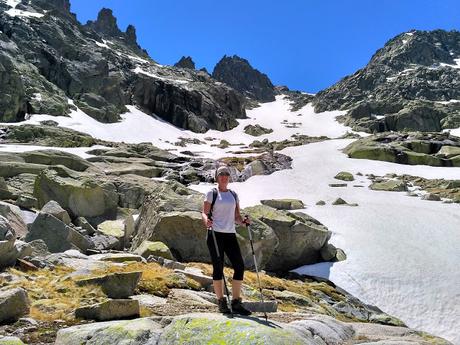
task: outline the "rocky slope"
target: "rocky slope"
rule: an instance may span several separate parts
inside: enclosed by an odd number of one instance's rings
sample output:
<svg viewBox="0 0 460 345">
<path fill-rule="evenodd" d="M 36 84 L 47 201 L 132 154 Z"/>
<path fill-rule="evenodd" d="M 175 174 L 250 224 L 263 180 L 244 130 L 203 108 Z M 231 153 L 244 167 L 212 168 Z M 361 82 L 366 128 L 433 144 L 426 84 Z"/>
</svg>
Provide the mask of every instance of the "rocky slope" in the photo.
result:
<svg viewBox="0 0 460 345">
<path fill-rule="evenodd" d="M 66 344 L 77 339 L 91 337 L 93 342 L 100 343 L 122 339 L 128 344 L 173 343 L 179 339 L 193 339 L 195 334 L 221 340 L 223 318 L 216 313 L 216 303 L 211 286 L 211 266 L 202 263 L 208 261 L 200 217 L 201 195 L 183 185 L 194 181 L 190 177 L 212 175 L 216 161 L 176 156 L 147 144 L 125 144 L 98 141 L 108 148 L 99 148 L 88 151 L 94 156 L 84 159 L 61 151 L 41 150 L 19 153 L 1 153 L 0 168 L 0 197 L 6 201 L 0 203 L 0 236 L 1 266 L 15 266 L 0 274 L 0 319 L 0 333 L 11 337 L 0 342 L 22 339 L 28 344 L 47 343 Z M 283 343 L 287 338 L 303 344 L 351 344 L 377 341 L 448 344 L 445 340 L 406 327 L 403 322 L 383 312 L 377 307 L 365 304 L 329 281 L 284 273 L 288 269 L 312 262 L 346 260 L 346 253 L 328 243 L 331 232 L 313 217 L 291 210 L 305 207 L 300 200 L 263 200 L 261 205 L 243 209 L 252 217 L 256 254 L 260 267 L 279 274 L 261 274 L 265 295 L 271 309 L 269 327 L 262 322 L 255 274 L 247 270 L 244 291 L 248 307 L 255 308 L 255 317 L 226 319 L 225 326 L 232 338 L 227 343 L 242 344 L 249 333 L 257 341 L 270 344 Z M 246 229 L 239 228 L 239 240 L 248 270 L 253 266 Z M 183 183 L 156 181 L 151 178 L 162 174 L 176 176 Z M 23 126 L 18 126 L 15 132 L 5 131 L 7 140 L 14 140 Z M 133 321 L 109 321 L 124 319 L 133 317 Z M 101 322 L 88 324 L 88 319 Z M 66 135 L 73 136 L 70 129 Z"/>
<path fill-rule="evenodd" d="M 248 97 L 263 102 L 275 101 L 275 92 L 274 87 L 270 80 L 267 76 L 251 66 L 248 61 L 235 55 L 233 56 L 224 56 L 216 65 L 212 74 L 213 78 L 226 84 L 239 91 Z"/>
<path fill-rule="evenodd" d="M 318 93 L 314 101 L 315 111 L 336 110 L 349 110 L 345 122 L 360 130 L 383 132 L 391 130 L 395 131 L 406 130 L 437 131 L 447 128 L 457 128 L 460 124 L 460 95 L 459 91 L 460 79 L 460 33 L 456 31 L 446 31 L 442 30 L 428 31 L 413 30 L 399 35 L 388 41 L 385 46 L 377 51 L 366 66 L 353 74 L 344 78 L 334 85 Z"/>
<path fill-rule="evenodd" d="M 0 75 L 0 106 L 1 122 L 11 122 L 23 120 L 27 114 L 44 113 L 54 115 L 66 115 L 72 106 L 67 99 L 72 99 L 78 107 L 99 121 L 113 122 L 118 120 L 120 114 L 126 111 L 125 105 L 133 103 L 149 113 L 154 113 L 177 126 L 199 132 L 203 132 L 210 128 L 221 130 L 230 129 L 236 125 L 235 118 L 245 118 L 244 101 L 240 94 L 225 85 L 215 82 L 207 73 L 158 65 L 141 49 L 136 41 L 136 30 L 130 25 L 125 32 L 120 31 L 110 9 L 103 9 L 96 20 L 82 26 L 70 11 L 70 5 L 68 0 L 22 2 L 1 0 L 0 5 Z"/>
</svg>

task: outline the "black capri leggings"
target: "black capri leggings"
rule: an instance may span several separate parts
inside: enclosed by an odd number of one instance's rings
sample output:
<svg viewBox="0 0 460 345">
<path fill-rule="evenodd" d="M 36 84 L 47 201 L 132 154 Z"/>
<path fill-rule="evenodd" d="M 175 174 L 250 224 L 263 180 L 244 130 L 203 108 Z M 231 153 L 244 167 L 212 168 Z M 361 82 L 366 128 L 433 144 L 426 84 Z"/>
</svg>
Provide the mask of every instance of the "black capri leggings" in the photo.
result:
<svg viewBox="0 0 460 345">
<path fill-rule="evenodd" d="M 207 237 L 207 245 L 211 256 L 213 268 L 213 280 L 221 280 L 223 277 L 224 252 L 229 259 L 234 270 L 233 279 L 236 280 L 243 280 L 244 272 L 244 263 L 235 233 L 229 233 L 215 232 L 216 239 L 218 246 L 221 260 L 218 258 L 211 230 L 208 230 Z"/>
</svg>

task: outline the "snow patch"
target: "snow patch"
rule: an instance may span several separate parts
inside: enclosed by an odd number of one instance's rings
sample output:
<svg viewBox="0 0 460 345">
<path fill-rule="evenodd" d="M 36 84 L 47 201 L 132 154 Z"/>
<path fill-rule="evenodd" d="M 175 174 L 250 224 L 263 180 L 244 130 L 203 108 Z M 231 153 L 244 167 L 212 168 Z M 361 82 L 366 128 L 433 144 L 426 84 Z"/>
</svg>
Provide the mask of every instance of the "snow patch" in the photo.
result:
<svg viewBox="0 0 460 345">
<path fill-rule="evenodd" d="M 93 41 L 95 42 L 97 46 L 109 49 L 112 49 L 107 45 L 107 41 L 103 40 L 103 43 L 99 42 L 95 40 Z"/>
<path fill-rule="evenodd" d="M 41 93 L 35 93 L 32 95 L 32 99 L 37 101 L 40 102 L 42 101 L 42 97 Z"/>
<path fill-rule="evenodd" d="M 16 153 L 27 152 L 37 150 L 45 150 L 49 149 L 62 151 L 74 154 L 84 159 L 90 158 L 95 156 L 87 153 L 87 152 L 96 149 L 110 149 L 110 147 L 106 147 L 102 145 L 95 145 L 91 147 L 77 147 L 73 148 L 57 147 L 53 147 L 34 145 L 9 144 L 8 144 L 0 144 L 0 152 L 11 152 Z"/>
<path fill-rule="evenodd" d="M 25 123 L 38 124 L 44 120 L 52 120 L 57 122 L 59 126 L 65 127 L 89 134 L 94 137 L 103 140 L 133 143 L 150 142 L 160 148 L 177 151 L 178 147 L 174 145 L 181 137 L 187 139 L 196 138 L 203 141 L 210 137 L 215 139 L 207 145 L 193 144 L 188 144 L 186 150 L 193 152 L 202 156 L 217 158 L 231 155 L 231 151 L 244 149 L 255 140 L 267 139 L 271 141 L 281 141 L 287 139 L 292 139 L 292 135 L 299 134 L 317 136 L 339 137 L 351 131 L 350 128 L 337 122 L 335 118 L 346 113 L 346 111 L 333 111 L 321 113 L 315 113 L 312 105 L 308 104 L 296 112 L 290 111 L 290 101 L 284 96 L 276 96 L 276 101 L 262 104 L 257 108 L 247 111 L 248 119 L 238 119 L 239 125 L 231 130 L 223 132 L 215 130 L 209 130 L 205 133 L 196 133 L 176 127 L 154 115 L 149 115 L 132 106 L 127 106 L 128 112 L 121 115 L 121 121 L 114 123 L 102 123 L 87 115 L 77 107 L 67 116 L 57 116 L 34 114 L 26 121 L 15 123 L 9 125 L 20 125 Z M 244 133 L 244 126 L 258 124 L 267 128 L 272 128 L 275 132 L 257 137 Z M 219 143 L 220 140 L 226 140 L 232 144 L 242 144 L 224 149 L 209 145 Z M 297 128 L 287 128 L 283 121 L 302 123 Z M 75 106 L 74 102 L 69 98 L 68 104 Z M 358 133 L 366 137 L 368 133 Z M 300 112 L 303 117 L 297 117 Z"/>
<path fill-rule="evenodd" d="M 454 59 L 455 64 L 452 64 L 440 63 L 440 66 L 444 67 L 448 67 L 456 69 L 460 69 L 460 58 L 455 58 L 457 59 Z"/>
<path fill-rule="evenodd" d="M 151 61 L 141 58 L 137 56 L 132 55 L 122 52 L 114 50 L 117 55 L 130 59 L 138 63 L 146 64 L 150 64 L 151 62 Z M 113 49 L 112 47 L 111 49 Z"/>
<path fill-rule="evenodd" d="M 436 101 L 436 103 L 443 104 L 459 103 L 460 101 L 460 100 L 456 100 L 452 99 L 448 101 Z"/>
<path fill-rule="evenodd" d="M 45 15 L 41 13 L 25 11 L 17 9 L 16 8 L 21 2 L 21 0 L 0 0 L 5 3 L 12 8 L 8 9 L 10 10 L 5 11 L 5 13 L 12 17 L 17 17 L 15 16 L 22 17 L 33 17 L 40 18 L 44 16 Z"/>
</svg>

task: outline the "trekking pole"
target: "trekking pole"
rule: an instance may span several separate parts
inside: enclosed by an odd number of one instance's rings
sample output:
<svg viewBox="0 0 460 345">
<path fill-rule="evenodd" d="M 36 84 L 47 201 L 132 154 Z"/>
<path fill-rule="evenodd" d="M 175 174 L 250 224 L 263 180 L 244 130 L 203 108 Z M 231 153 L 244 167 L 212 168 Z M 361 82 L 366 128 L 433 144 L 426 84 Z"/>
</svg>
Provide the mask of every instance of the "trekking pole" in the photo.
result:
<svg viewBox="0 0 460 345">
<path fill-rule="evenodd" d="M 219 261 L 219 265 L 222 265 L 222 268 L 224 268 L 224 259 L 225 258 L 221 257 L 213 227 L 212 226 L 207 229 L 211 231 L 216 252 Z M 227 301 L 229 309 L 230 309 L 231 317 L 233 317 L 233 312 L 229 291 L 227 285 L 224 270 L 223 273 L 223 279 L 225 292 L 227 296 Z M 208 216 L 208 219 L 212 220 L 212 216 Z"/>
<path fill-rule="evenodd" d="M 265 316 L 266 322 L 268 322 L 268 318 L 265 306 L 264 298 L 258 270 L 257 262 L 256 258 L 253 244 L 252 231 L 249 227 L 249 225 L 247 222 L 248 217 L 246 214 L 245 218 L 246 222 L 245 222 L 247 230 L 248 230 L 251 248 L 255 267 L 258 284 L 262 303 L 263 307 L 263 311 Z"/>
</svg>

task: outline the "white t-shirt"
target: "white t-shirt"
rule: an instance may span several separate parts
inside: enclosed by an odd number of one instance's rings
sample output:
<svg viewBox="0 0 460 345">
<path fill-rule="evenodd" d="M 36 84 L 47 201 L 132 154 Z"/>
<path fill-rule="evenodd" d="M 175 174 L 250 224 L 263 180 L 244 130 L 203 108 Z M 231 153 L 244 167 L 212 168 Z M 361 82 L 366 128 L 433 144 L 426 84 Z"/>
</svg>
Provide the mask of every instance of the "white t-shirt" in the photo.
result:
<svg viewBox="0 0 460 345">
<path fill-rule="evenodd" d="M 218 189 L 217 197 L 212 211 L 213 229 L 218 232 L 232 233 L 236 233 L 235 224 L 235 210 L 236 204 L 239 200 L 238 195 L 234 192 L 236 196 L 236 200 L 230 191 L 224 192 L 220 192 Z M 204 200 L 212 204 L 213 196 L 213 190 L 211 190 L 206 193 Z"/>
</svg>

